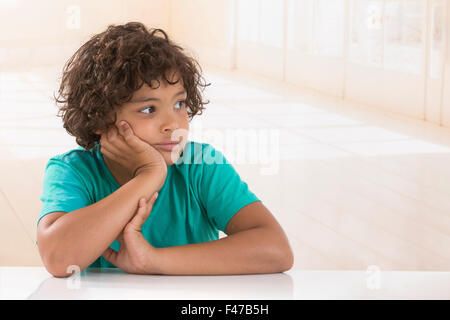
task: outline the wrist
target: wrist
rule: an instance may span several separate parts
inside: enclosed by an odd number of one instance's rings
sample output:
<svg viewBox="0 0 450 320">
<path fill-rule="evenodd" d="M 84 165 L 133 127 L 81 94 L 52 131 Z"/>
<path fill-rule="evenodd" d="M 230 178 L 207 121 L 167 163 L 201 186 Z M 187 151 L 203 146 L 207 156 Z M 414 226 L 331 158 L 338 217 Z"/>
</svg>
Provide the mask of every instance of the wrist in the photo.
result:
<svg viewBox="0 0 450 320">
<path fill-rule="evenodd" d="M 163 179 L 165 179 L 165 178 L 167 174 L 167 166 L 163 167 L 157 167 L 143 166 L 137 169 L 136 169 L 135 173 L 133 177 L 141 176 L 143 175 L 148 176 L 159 177 Z"/>
<path fill-rule="evenodd" d="M 158 248 L 151 246 L 147 249 L 146 257 L 145 270 L 146 275 L 147 274 L 164 274 L 163 271 L 162 263 L 161 258 L 161 248 Z"/>
</svg>

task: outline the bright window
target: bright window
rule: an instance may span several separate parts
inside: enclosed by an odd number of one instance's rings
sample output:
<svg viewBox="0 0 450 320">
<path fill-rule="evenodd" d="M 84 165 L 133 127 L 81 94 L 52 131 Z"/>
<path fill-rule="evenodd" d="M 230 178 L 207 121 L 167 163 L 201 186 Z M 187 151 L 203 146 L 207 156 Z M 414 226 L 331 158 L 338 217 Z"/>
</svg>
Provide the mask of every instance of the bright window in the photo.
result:
<svg viewBox="0 0 450 320">
<path fill-rule="evenodd" d="M 431 25 L 429 37 L 430 37 L 430 47 L 429 70 L 429 76 L 432 78 L 441 78 L 442 74 L 442 70 L 444 58 L 444 48 L 445 44 L 444 39 L 444 30 L 445 26 L 444 21 L 444 0 L 434 0 L 431 4 Z"/>
<path fill-rule="evenodd" d="M 275 47 L 282 48 L 283 44 L 283 1 L 263 0 L 238 0 L 238 40 L 243 41 L 252 42 Z"/>
<path fill-rule="evenodd" d="M 424 43 L 423 33 L 426 10 L 426 2 L 421 0 L 352 0 L 350 11 L 351 18 L 350 43 L 350 62 L 391 70 L 403 71 L 412 74 L 422 74 Z"/>
<path fill-rule="evenodd" d="M 289 21 L 288 28 L 288 48 L 293 49 L 295 48 L 305 53 L 319 55 L 337 57 L 343 57 L 344 44 L 345 12 L 345 0 L 290 0 L 288 8 L 288 17 Z"/>
</svg>

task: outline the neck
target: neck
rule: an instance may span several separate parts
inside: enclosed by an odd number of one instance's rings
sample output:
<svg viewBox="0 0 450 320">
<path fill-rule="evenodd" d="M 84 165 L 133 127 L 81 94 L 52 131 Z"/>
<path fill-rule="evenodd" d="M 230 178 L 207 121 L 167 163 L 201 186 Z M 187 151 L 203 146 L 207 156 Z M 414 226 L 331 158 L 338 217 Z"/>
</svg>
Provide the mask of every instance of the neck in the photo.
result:
<svg viewBox="0 0 450 320">
<path fill-rule="evenodd" d="M 115 161 L 110 159 L 104 155 L 103 156 L 104 160 L 107 167 L 108 168 L 118 184 L 122 186 L 123 185 L 132 179 L 132 178 L 122 165 Z"/>
</svg>

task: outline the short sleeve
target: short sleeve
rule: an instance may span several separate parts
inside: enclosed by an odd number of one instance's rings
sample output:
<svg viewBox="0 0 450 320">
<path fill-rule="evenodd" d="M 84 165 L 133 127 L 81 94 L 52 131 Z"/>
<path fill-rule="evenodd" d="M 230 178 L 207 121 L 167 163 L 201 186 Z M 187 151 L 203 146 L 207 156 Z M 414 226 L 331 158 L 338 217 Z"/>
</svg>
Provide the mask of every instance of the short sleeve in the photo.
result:
<svg viewBox="0 0 450 320">
<path fill-rule="evenodd" d="M 42 202 L 42 207 L 38 219 L 37 224 L 39 224 L 40 219 L 49 213 L 59 211 L 70 212 L 90 205 L 89 196 L 86 188 L 81 178 L 77 173 L 74 168 L 60 160 L 56 159 L 50 159 L 45 169 L 42 194 L 40 198 Z"/>
<path fill-rule="evenodd" d="M 215 225 L 217 229 L 224 232 L 229 221 L 241 208 L 255 201 L 261 201 L 249 188 L 246 182 L 242 180 L 234 168 L 223 155 L 223 154 L 209 145 L 204 152 L 204 160 L 201 180 L 200 197 L 209 218 Z"/>
</svg>

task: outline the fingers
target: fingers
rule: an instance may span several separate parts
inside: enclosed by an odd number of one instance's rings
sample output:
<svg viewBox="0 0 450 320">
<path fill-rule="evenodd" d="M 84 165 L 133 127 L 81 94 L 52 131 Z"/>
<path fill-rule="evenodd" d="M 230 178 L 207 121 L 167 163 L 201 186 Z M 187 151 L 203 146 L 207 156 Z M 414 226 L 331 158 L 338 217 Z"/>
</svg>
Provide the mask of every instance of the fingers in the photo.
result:
<svg viewBox="0 0 450 320">
<path fill-rule="evenodd" d="M 116 127 L 112 126 L 106 133 L 101 135 L 100 143 L 101 147 L 100 151 L 108 156 L 109 158 L 117 160 L 117 158 L 122 159 L 125 153 L 121 150 L 126 150 L 125 146 L 125 142 L 123 138 L 119 133 Z"/>
<path fill-rule="evenodd" d="M 103 252 L 102 256 L 105 257 L 103 258 L 117 267 L 117 255 L 119 253 L 109 247 Z"/>
<path fill-rule="evenodd" d="M 127 228 L 131 228 L 132 230 L 140 232 L 142 227 L 142 226 L 148 218 L 152 209 L 153 205 L 159 195 L 156 191 L 149 200 L 145 200 L 145 198 L 142 198 L 139 200 L 137 212 L 135 215 L 126 227 Z"/>
<path fill-rule="evenodd" d="M 118 125 L 111 126 L 106 133 L 102 135 L 100 140 L 105 146 L 109 146 L 110 152 L 117 150 L 126 150 L 127 148 L 126 146 L 127 144 L 133 147 L 133 146 L 138 140 L 133 131 L 130 125 L 124 121 L 120 121 L 122 122 Z M 126 125 L 122 125 L 123 122 Z"/>
<path fill-rule="evenodd" d="M 124 239 L 123 235 L 123 231 L 122 230 L 116 239 L 120 244 L 122 246 Z"/>
<path fill-rule="evenodd" d="M 142 140 L 140 139 L 135 135 L 133 130 L 129 124 L 125 121 L 121 121 L 118 127 L 119 127 L 119 134 L 121 135 L 128 145 L 130 145 L 134 150 L 139 151 L 142 147 Z"/>
</svg>

